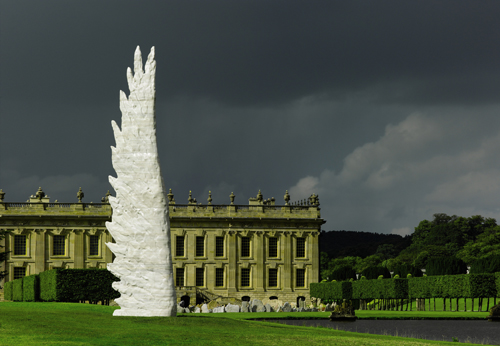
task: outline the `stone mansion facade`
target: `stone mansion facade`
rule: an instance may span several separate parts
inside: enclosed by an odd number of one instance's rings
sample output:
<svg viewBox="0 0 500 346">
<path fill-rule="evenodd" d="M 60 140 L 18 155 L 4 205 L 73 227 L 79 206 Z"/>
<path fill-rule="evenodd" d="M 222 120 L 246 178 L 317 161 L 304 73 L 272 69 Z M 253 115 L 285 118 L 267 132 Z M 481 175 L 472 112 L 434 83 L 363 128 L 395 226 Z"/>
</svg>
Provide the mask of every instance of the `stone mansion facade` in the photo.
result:
<svg viewBox="0 0 500 346">
<path fill-rule="evenodd" d="M 290 196 L 286 192 L 283 205 L 276 205 L 274 198 L 265 200 L 260 192 L 245 205 L 235 205 L 233 193 L 229 205 L 213 205 L 210 193 L 207 204 L 197 204 L 190 192 L 187 204 L 177 204 L 171 190 L 168 194 L 173 268 L 178 297 L 195 291 L 203 293 L 207 298 L 230 297 L 242 300 L 271 298 L 293 302 L 299 297 L 309 299 L 309 284 L 319 281 L 319 234 L 325 221 L 321 219 L 318 196 L 313 194 L 306 200 L 290 203 Z M 104 225 L 112 219 L 112 210 L 105 197 L 101 203 L 82 203 L 83 192 L 78 193 L 79 203 L 65 203 L 51 202 L 41 189 L 27 203 L 4 202 L 4 194 L 0 189 L 0 229 L 10 231 L 5 239 L 0 241 L 9 253 L 5 262 L 0 265 L 0 270 L 8 270 L 7 281 L 55 268 L 104 268 L 113 261 L 113 254 L 104 243 L 114 241 Z"/>
</svg>

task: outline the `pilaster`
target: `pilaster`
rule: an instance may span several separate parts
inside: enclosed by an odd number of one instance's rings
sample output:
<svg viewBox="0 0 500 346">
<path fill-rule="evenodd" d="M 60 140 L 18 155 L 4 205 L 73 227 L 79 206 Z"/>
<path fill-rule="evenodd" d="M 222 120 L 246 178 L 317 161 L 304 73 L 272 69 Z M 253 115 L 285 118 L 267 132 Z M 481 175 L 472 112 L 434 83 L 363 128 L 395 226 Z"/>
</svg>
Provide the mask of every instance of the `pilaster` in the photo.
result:
<svg viewBox="0 0 500 346">
<path fill-rule="evenodd" d="M 257 291 L 264 291 L 266 273 L 265 275 L 265 263 L 264 248 L 265 248 L 263 232 L 258 230 L 254 235 L 255 243 L 255 253 L 256 267 L 255 276 L 256 278 L 255 287 Z"/>
<path fill-rule="evenodd" d="M 292 259 L 293 251 L 293 238 L 290 231 L 283 233 L 281 238 L 284 244 L 283 249 L 284 254 L 283 256 L 284 260 L 283 271 L 283 292 L 291 292 L 292 290 L 293 268 L 292 264 L 293 258 Z"/>
<path fill-rule="evenodd" d="M 237 280 L 238 277 L 237 272 L 237 237 L 235 231 L 230 230 L 227 235 L 228 243 L 228 261 L 229 259 L 227 276 L 228 280 L 227 284 L 228 290 L 229 295 L 236 292 Z"/>
<path fill-rule="evenodd" d="M 77 269 L 83 269 L 84 267 L 84 237 L 83 230 L 79 229 L 75 229 L 73 230 L 74 236 L 73 246 L 74 264 L 74 268 Z"/>
<path fill-rule="evenodd" d="M 36 229 L 34 234 L 35 238 L 35 249 L 34 253 L 35 263 L 35 275 L 45 271 L 46 253 L 46 237 L 44 229 Z"/>
</svg>

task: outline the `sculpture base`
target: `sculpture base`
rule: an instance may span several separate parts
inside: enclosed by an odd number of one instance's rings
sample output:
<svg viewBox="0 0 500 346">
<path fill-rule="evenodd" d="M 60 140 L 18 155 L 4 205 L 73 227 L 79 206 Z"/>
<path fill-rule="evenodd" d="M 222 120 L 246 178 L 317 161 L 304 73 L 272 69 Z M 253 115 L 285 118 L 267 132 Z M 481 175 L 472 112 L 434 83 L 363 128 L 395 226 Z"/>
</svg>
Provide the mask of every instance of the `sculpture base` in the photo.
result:
<svg viewBox="0 0 500 346">
<path fill-rule="evenodd" d="M 175 317 L 177 314 L 177 308 L 175 305 L 174 309 L 155 309 L 151 310 L 137 309 L 118 309 L 113 312 L 113 316 L 118 316 L 141 317 Z"/>
</svg>

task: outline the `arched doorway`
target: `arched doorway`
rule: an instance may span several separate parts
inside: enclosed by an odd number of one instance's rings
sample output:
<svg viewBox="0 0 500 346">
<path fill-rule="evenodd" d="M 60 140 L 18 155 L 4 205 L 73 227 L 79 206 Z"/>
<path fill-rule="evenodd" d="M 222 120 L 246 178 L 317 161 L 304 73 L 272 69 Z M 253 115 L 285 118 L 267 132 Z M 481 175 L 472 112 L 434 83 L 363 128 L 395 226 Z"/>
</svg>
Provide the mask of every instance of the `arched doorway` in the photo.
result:
<svg viewBox="0 0 500 346">
<path fill-rule="evenodd" d="M 276 296 L 273 296 L 269 297 L 269 300 L 278 300 L 278 297 Z"/>
<path fill-rule="evenodd" d="M 244 296 L 240 299 L 243 301 L 250 302 L 250 297 L 248 296 Z"/>
<path fill-rule="evenodd" d="M 305 307 L 305 297 L 303 296 L 298 296 L 297 299 L 297 308 L 302 307 L 306 308 Z M 302 301 L 302 305 L 301 303 Z"/>
<path fill-rule="evenodd" d="M 185 295 L 180 298 L 181 302 L 180 301 L 181 306 L 185 307 L 185 308 L 189 307 L 190 303 L 190 297 L 189 295 Z"/>
</svg>

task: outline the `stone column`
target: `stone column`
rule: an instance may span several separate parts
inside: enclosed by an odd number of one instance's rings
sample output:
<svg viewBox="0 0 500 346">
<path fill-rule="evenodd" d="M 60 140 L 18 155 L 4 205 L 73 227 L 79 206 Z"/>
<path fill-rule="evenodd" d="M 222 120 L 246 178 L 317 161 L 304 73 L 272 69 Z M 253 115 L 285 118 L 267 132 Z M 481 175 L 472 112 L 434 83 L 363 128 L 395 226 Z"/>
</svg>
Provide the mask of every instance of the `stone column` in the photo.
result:
<svg viewBox="0 0 500 346">
<path fill-rule="evenodd" d="M 73 244 L 74 266 L 75 269 L 80 269 L 84 268 L 84 237 L 83 230 L 79 229 L 74 229 L 73 232 L 74 239 Z"/>
<path fill-rule="evenodd" d="M 283 292 L 292 292 L 293 268 L 292 262 L 293 260 L 293 238 L 291 232 L 285 232 L 285 234 L 281 236 L 284 245 L 283 248 L 284 255 L 283 276 L 282 274 L 283 280 Z"/>
<path fill-rule="evenodd" d="M 35 263 L 35 275 L 45 271 L 45 265 L 46 257 L 45 259 L 46 251 L 45 247 L 46 245 L 46 234 L 44 229 L 37 229 L 34 234 L 35 238 L 35 247 L 34 251 Z"/>
<path fill-rule="evenodd" d="M 265 237 L 263 236 L 263 232 L 259 231 L 254 233 L 255 247 L 254 246 L 255 252 L 256 268 L 255 277 L 255 287 L 257 291 L 262 292 L 264 291 L 266 273 L 265 272 Z"/>
<path fill-rule="evenodd" d="M 228 295 L 230 296 L 237 291 L 236 287 L 238 286 L 237 282 L 238 278 L 238 272 L 237 274 L 238 269 L 237 262 L 237 237 L 235 231 L 229 231 L 227 236 L 228 244 L 228 254 L 227 256 L 229 261 L 228 264 L 227 279 Z"/>
<path fill-rule="evenodd" d="M 319 282 L 319 269 L 320 265 L 319 258 L 320 254 L 319 249 L 318 238 L 319 232 L 311 232 L 307 238 L 307 240 L 309 243 L 309 260 L 311 261 L 312 265 L 310 272 L 309 277 L 308 283 L 314 283 Z"/>
</svg>

